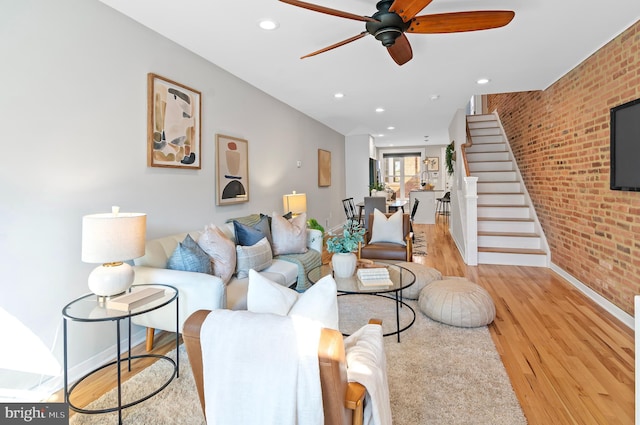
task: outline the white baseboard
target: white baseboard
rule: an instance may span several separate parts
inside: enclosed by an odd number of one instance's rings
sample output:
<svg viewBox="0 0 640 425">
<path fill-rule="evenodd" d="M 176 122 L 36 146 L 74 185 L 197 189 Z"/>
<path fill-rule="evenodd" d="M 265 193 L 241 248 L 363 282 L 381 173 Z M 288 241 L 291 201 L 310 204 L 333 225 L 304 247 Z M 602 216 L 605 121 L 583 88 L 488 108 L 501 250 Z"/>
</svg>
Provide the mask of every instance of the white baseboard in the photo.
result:
<svg viewBox="0 0 640 425">
<path fill-rule="evenodd" d="M 599 294 L 555 264 L 551 263 L 550 269 L 558 274 L 599 305 L 631 329 L 635 330 L 635 325 L 633 317 Z"/>
</svg>

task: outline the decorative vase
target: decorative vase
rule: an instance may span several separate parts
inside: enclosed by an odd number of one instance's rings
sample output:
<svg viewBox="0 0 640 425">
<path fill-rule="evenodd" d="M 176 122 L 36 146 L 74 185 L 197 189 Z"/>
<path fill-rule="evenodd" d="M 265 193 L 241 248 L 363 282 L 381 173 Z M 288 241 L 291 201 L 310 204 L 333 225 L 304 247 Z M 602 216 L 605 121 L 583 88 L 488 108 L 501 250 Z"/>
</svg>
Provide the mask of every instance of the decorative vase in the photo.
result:
<svg viewBox="0 0 640 425">
<path fill-rule="evenodd" d="M 340 278 L 345 278 L 353 276 L 356 269 L 357 257 L 354 253 L 334 253 L 332 257 L 332 265 L 335 277 Z"/>
</svg>

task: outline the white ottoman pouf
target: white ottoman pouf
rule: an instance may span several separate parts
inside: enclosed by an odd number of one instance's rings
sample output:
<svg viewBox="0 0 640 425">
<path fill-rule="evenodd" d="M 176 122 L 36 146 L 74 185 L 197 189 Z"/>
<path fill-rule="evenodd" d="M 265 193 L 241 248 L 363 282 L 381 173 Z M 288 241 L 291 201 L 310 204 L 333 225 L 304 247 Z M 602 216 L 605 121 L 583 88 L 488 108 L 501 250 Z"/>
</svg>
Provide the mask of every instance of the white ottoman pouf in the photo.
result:
<svg viewBox="0 0 640 425">
<path fill-rule="evenodd" d="M 465 279 L 453 278 L 433 282 L 420 292 L 418 304 L 423 313 L 432 319 L 449 325 L 461 327 L 475 327 L 488 325 L 494 320 L 496 313 L 494 303 L 490 295 L 483 287 Z"/>
<path fill-rule="evenodd" d="M 421 264 L 412 262 L 401 262 L 396 264 L 411 271 L 416 276 L 414 284 L 402 291 L 402 297 L 413 300 L 417 300 L 422 289 L 426 286 L 437 280 L 441 280 L 442 276 L 441 272 L 433 268 L 425 266 Z"/>
</svg>

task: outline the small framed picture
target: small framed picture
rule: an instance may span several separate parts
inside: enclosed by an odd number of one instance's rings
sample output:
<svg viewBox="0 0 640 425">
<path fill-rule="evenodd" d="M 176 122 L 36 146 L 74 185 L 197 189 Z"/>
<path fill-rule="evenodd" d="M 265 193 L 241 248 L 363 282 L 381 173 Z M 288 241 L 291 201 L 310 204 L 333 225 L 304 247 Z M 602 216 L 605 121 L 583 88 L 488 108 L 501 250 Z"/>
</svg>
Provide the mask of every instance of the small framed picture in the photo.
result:
<svg viewBox="0 0 640 425">
<path fill-rule="evenodd" d="M 149 73 L 147 77 L 148 107 L 147 115 L 148 119 L 147 165 L 151 167 L 163 167 L 201 169 L 201 93 L 193 89 L 155 74 Z"/>
<path fill-rule="evenodd" d="M 249 201 L 249 180 L 248 157 L 248 141 L 243 139 L 218 134 L 216 135 L 217 181 L 217 194 L 216 205 L 227 205 L 241 203 Z"/>
<path fill-rule="evenodd" d="M 437 157 L 427 157 L 425 161 L 427 167 L 427 171 L 439 171 L 439 158 Z"/>
</svg>

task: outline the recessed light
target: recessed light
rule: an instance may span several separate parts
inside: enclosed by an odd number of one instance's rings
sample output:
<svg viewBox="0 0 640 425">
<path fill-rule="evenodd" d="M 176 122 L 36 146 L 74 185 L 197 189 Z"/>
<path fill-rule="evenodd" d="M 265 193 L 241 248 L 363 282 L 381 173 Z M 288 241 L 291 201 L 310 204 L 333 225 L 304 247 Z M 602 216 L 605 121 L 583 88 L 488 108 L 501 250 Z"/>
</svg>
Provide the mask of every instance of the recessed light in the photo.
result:
<svg viewBox="0 0 640 425">
<path fill-rule="evenodd" d="M 344 94 L 342 93 L 335 93 L 334 96 L 334 98 L 339 99 L 343 98 L 344 96 Z"/>
<path fill-rule="evenodd" d="M 386 128 L 389 130 L 394 130 L 395 128 L 396 127 L 390 126 Z"/>
<path fill-rule="evenodd" d="M 379 113 L 384 112 L 385 110 L 384 108 L 378 107 L 375 111 Z"/>
<path fill-rule="evenodd" d="M 276 22 L 271 20 L 265 19 L 266 20 L 261 20 L 258 25 L 263 29 L 266 30 L 274 30 L 278 28 L 279 24 Z"/>
<path fill-rule="evenodd" d="M 440 95 L 437 94 L 433 94 L 430 96 L 430 100 L 434 101 L 439 99 Z"/>
<path fill-rule="evenodd" d="M 379 134 L 376 136 L 380 137 L 384 137 L 386 135 L 382 134 Z"/>
<path fill-rule="evenodd" d="M 490 82 L 490 79 L 486 78 L 481 78 L 477 80 L 477 84 L 486 84 Z"/>
</svg>

